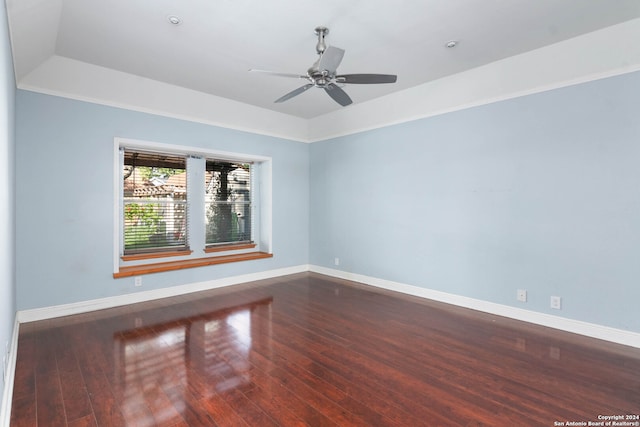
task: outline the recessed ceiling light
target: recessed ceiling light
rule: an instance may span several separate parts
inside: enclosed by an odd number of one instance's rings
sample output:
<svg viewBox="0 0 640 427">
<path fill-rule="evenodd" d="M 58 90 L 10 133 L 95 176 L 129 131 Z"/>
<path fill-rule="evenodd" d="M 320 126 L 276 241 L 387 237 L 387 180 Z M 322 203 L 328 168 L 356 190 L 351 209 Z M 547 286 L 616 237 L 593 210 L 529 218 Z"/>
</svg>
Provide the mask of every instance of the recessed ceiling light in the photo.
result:
<svg viewBox="0 0 640 427">
<path fill-rule="evenodd" d="M 171 15 L 167 17 L 168 22 L 174 25 L 180 25 L 182 22 L 182 20 L 178 17 L 174 15 Z"/>
<path fill-rule="evenodd" d="M 449 41 L 444 45 L 448 48 L 453 48 L 457 46 L 458 42 L 459 41 L 453 40 Z"/>
</svg>

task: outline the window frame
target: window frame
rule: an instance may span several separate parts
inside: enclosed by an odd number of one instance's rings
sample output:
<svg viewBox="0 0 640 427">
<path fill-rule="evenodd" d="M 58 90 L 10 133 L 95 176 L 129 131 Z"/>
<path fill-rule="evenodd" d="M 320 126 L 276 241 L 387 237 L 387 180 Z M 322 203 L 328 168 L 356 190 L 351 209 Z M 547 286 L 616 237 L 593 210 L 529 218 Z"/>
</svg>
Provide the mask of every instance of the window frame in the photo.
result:
<svg viewBox="0 0 640 427">
<path fill-rule="evenodd" d="M 270 157 L 194 147 L 115 137 L 113 146 L 114 158 L 114 212 L 113 271 L 115 277 L 122 277 L 124 271 L 131 268 L 148 266 L 153 269 L 154 265 L 179 263 L 184 260 L 186 265 L 196 266 L 254 259 L 250 255 L 255 252 L 263 255 L 261 257 L 272 256 L 272 161 Z M 130 256 L 124 255 L 124 226 L 123 222 L 124 184 L 122 178 L 124 157 L 121 148 L 133 151 L 138 150 L 153 153 L 183 156 L 187 158 L 187 172 L 188 228 L 187 233 L 189 237 L 187 244 L 190 249 L 186 251 L 152 252 Z M 205 227 L 204 174 L 206 158 L 224 161 L 252 163 L 252 175 L 251 204 L 255 230 L 252 230 L 253 245 L 234 245 L 222 246 L 213 251 L 207 250 L 204 233 Z M 198 183 L 200 176 L 202 182 Z"/>
<path fill-rule="evenodd" d="M 133 202 L 134 204 L 151 205 L 156 204 L 160 205 L 167 204 L 183 204 L 185 227 L 185 233 L 183 244 L 157 246 L 126 248 L 126 238 L 124 240 L 121 250 L 121 258 L 124 260 L 151 258 L 161 257 L 163 253 L 176 253 L 180 252 L 183 255 L 191 250 L 189 246 L 190 240 L 188 233 L 189 225 L 187 222 L 190 215 L 189 210 L 189 199 L 188 201 L 189 190 L 187 187 L 187 158 L 182 155 L 179 156 L 162 152 L 161 156 L 172 157 L 174 160 L 179 159 L 184 167 L 179 169 L 184 170 L 184 186 L 186 189 L 183 202 L 169 202 L 160 198 L 152 202 L 147 199 L 153 198 L 148 196 L 143 200 Z M 132 149 L 128 147 L 121 147 L 119 151 L 120 156 L 124 155 L 124 159 L 120 158 L 119 163 L 126 164 L 126 152 L 140 154 L 144 157 L 149 154 L 153 155 L 158 154 L 139 149 Z M 125 180 L 122 180 L 123 189 L 121 203 L 121 211 L 126 204 L 132 202 L 125 197 Z M 122 228 L 123 228 L 122 235 L 126 236 L 126 219 L 123 219 Z M 135 181 L 135 169 L 132 173 Z"/>
<path fill-rule="evenodd" d="M 204 196 L 205 206 L 205 216 L 209 214 L 210 204 L 216 203 L 216 200 L 207 200 L 206 189 L 207 185 L 206 178 L 209 170 L 207 164 L 211 162 L 230 164 L 249 164 L 249 177 L 248 175 L 249 185 L 248 189 L 249 195 L 249 200 L 245 200 L 248 204 L 250 213 L 248 218 L 250 233 L 249 239 L 239 240 L 233 240 L 217 242 L 208 242 L 209 236 L 205 228 L 205 253 L 218 252 L 232 247 L 235 249 L 248 246 L 255 247 L 255 240 L 256 230 L 254 230 L 254 222 L 257 213 L 254 204 L 254 196 L 253 187 L 256 180 L 254 170 L 254 162 L 231 162 L 217 158 L 205 158 L 205 192 Z M 233 205 L 233 203 L 242 204 L 245 202 L 227 201 L 217 203 Z M 232 197 L 232 190 L 229 190 L 228 197 Z M 212 171 L 212 174 L 216 173 Z"/>
</svg>

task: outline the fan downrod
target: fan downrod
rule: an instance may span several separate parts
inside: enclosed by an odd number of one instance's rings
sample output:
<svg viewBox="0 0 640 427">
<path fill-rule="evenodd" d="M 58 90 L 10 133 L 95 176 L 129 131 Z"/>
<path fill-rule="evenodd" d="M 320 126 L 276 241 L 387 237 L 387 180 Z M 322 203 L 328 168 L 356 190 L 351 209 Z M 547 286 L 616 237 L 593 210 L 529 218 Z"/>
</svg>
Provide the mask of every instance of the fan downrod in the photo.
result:
<svg viewBox="0 0 640 427">
<path fill-rule="evenodd" d="M 315 33 L 318 37 L 318 42 L 316 46 L 316 51 L 320 56 L 326 50 L 325 37 L 329 32 L 328 28 L 323 26 L 319 26 L 315 28 Z"/>
</svg>

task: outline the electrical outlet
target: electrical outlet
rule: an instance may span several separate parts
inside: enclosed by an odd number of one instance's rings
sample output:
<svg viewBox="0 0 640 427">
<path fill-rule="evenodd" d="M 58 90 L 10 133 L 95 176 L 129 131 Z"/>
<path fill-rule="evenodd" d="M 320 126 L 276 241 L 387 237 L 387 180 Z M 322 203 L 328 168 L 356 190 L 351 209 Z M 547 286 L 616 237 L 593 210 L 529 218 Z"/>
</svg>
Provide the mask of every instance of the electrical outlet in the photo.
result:
<svg viewBox="0 0 640 427">
<path fill-rule="evenodd" d="M 134 280 L 134 284 L 137 288 L 138 287 L 142 286 L 142 277 L 140 276 L 136 276 Z"/>
<path fill-rule="evenodd" d="M 550 307 L 553 309 L 561 310 L 561 297 L 557 296 L 551 296 L 550 301 Z"/>
<path fill-rule="evenodd" d="M 522 302 L 526 302 L 527 300 L 527 291 L 523 289 L 518 289 L 517 292 L 517 300 Z"/>
<path fill-rule="evenodd" d="M 335 257 L 334 260 L 334 264 L 335 266 L 339 266 L 340 264 L 340 259 L 337 257 Z"/>
</svg>

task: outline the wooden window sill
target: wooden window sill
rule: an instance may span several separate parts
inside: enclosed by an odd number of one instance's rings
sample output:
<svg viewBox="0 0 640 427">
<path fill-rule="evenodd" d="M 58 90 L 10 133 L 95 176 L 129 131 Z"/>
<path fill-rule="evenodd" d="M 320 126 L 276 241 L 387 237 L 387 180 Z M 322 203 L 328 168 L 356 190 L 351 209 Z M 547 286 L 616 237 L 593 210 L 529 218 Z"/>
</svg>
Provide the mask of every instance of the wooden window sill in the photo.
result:
<svg viewBox="0 0 640 427">
<path fill-rule="evenodd" d="M 243 261 L 271 258 L 273 254 L 262 252 L 251 252 L 247 253 L 220 256 L 214 257 L 206 257 L 194 259 L 146 264 L 131 266 L 120 267 L 118 272 L 113 273 L 114 278 L 128 277 L 146 274 L 169 271 L 191 268 Z"/>
<path fill-rule="evenodd" d="M 246 244 L 234 244 L 215 246 L 208 247 L 204 249 L 204 253 L 212 253 L 226 251 L 241 250 L 248 249 L 252 249 L 258 246 L 254 243 L 248 243 Z"/>
<path fill-rule="evenodd" d="M 130 261 L 146 259 L 163 258 L 167 257 L 188 256 L 194 252 L 191 250 L 181 250 L 177 251 L 170 251 L 150 253 L 130 254 L 121 256 L 122 261 Z"/>
</svg>

